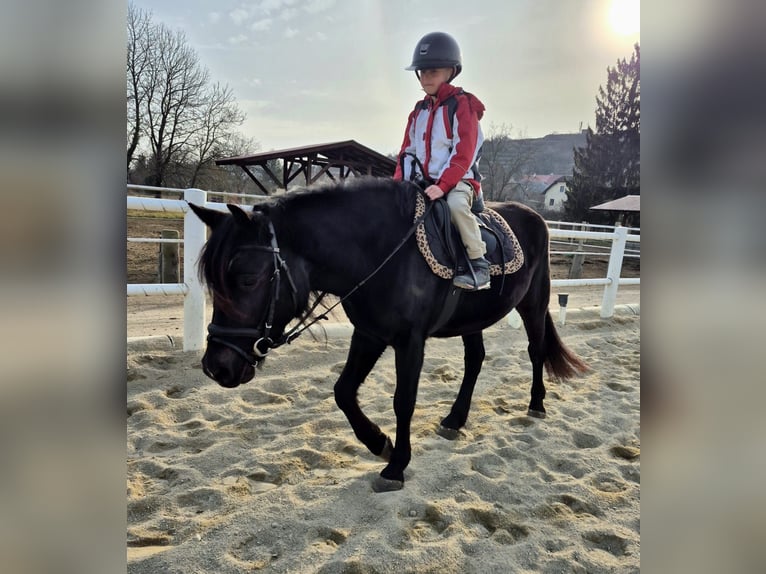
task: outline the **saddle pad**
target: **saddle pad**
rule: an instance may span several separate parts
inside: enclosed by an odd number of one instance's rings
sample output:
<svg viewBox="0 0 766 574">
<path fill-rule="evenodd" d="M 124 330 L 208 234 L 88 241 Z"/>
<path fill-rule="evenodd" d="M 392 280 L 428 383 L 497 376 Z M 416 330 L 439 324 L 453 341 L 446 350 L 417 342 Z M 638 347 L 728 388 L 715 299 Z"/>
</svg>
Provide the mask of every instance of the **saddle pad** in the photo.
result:
<svg viewBox="0 0 766 574">
<path fill-rule="evenodd" d="M 520 269 L 524 263 L 524 255 L 520 245 L 514 233 L 505 220 L 496 212 L 486 207 L 480 214 L 475 214 L 481 226 L 494 230 L 501 240 L 494 250 L 487 252 L 486 257 L 490 263 L 490 275 L 512 274 Z M 441 234 L 434 231 L 437 225 L 427 226 L 436 210 L 432 209 L 427 219 L 418 225 L 415 233 L 418 248 L 434 274 L 445 279 L 452 279 L 455 274 L 455 264 L 454 257 L 445 246 L 445 239 L 439 238 Z M 415 221 L 425 213 L 425 200 L 422 194 L 417 193 L 416 197 L 415 212 Z M 456 242 L 460 251 L 464 250 L 458 239 Z M 449 229 L 456 232 L 450 222 Z"/>
</svg>

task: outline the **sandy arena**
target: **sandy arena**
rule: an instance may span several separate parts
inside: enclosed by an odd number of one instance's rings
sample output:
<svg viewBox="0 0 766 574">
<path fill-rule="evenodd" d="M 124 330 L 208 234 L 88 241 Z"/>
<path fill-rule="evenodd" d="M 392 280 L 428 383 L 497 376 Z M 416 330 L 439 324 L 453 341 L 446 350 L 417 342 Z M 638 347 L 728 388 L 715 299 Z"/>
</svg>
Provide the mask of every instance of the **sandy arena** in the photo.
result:
<svg viewBox="0 0 766 574">
<path fill-rule="evenodd" d="M 375 495 L 370 483 L 384 465 L 358 442 L 333 398 L 333 385 L 346 359 L 350 331 L 341 324 L 330 324 L 326 341 L 305 336 L 271 354 L 254 381 L 230 391 L 205 378 L 199 366 L 200 355 L 170 347 L 184 331 L 181 298 L 138 297 L 128 299 L 127 415 L 127 552 L 129 573 L 228 573 L 256 571 L 275 573 L 573 573 L 639 572 L 640 562 L 640 328 L 638 287 L 620 288 L 618 313 L 609 321 L 597 318 L 602 289 L 571 289 L 566 325 L 558 328 L 564 342 L 592 366 L 590 374 L 563 384 L 547 380 L 547 420 L 526 417 L 531 375 L 524 330 L 514 330 L 504 321 L 485 331 L 486 359 L 476 387 L 471 414 L 461 437 L 452 443 L 435 434 L 436 426 L 449 410 L 462 378 L 462 341 L 429 339 L 412 428 L 413 454 L 403 491 Z M 387 351 L 360 391 L 360 406 L 390 435 L 395 425 L 392 403 L 394 385 L 393 352 Z M 555 293 L 550 307 L 555 321 L 559 317 Z"/>
</svg>

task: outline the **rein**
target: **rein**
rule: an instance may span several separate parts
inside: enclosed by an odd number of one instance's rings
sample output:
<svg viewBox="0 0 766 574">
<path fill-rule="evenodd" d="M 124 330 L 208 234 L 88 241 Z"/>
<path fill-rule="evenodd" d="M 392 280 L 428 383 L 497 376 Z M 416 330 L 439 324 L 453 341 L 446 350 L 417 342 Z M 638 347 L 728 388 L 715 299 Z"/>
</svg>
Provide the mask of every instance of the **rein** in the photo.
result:
<svg viewBox="0 0 766 574">
<path fill-rule="evenodd" d="M 222 327 L 211 322 L 208 326 L 208 341 L 220 344 L 236 352 L 252 366 L 260 367 L 269 351 L 290 343 L 312 326 L 322 320 L 326 320 L 333 309 L 344 302 L 381 270 L 406 243 L 427 216 L 434 203 L 429 201 L 423 214 L 417 218 L 401 240 L 381 263 L 370 273 L 359 282 L 347 293 L 323 313 L 304 325 L 305 320 L 315 310 L 327 294 L 326 292 L 321 293 L 299 323 L 275 341 L 269 336 L 279 295 L 280 283 L 280 270 L 284 270 L 290 285 L 294 308 L 297 308 L 297 290 L 286 261 L 281 256 L 272 222 L 269 220 L 269 230 L 271 234 L 271 246 L 248 246 L 244 248 L 269 252 L 274 255 L 273 261 L 272 288 L 269 304 L 262 328 L 232 327 Z M 247 337 L 256 339 L 252 352 L 246 351 L 239 346 L 220 337 Z"/>
</svg>

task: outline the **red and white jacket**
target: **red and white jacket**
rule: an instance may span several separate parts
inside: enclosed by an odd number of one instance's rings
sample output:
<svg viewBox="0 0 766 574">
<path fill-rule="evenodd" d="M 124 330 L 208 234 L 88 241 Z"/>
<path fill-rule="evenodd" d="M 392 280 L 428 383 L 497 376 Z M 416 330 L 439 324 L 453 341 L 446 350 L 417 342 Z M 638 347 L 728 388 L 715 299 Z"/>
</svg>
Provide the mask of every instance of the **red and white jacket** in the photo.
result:
<svg viewBox="0 0 766 574">
<path fill-rule="evenodd" d="M 445 82 L 439 89 L 434 100 L 428 95 L 410 113 L 394 176 L 396 180 L 411 180 L 413 167 L 412 154 L 418 159 L 429 176 L 447 194 L 460 180 L 466 180 L 472 185 L 477 196 L 480 190 L 477 161 L 484 138 L 479 122 L 486 108 L 475 96 Z M 447 100 L 451 97 L 457 98 L 451 130 Z M 415 165 L 416 172 L 420 172 L 419 166 Z"/>
</svg>

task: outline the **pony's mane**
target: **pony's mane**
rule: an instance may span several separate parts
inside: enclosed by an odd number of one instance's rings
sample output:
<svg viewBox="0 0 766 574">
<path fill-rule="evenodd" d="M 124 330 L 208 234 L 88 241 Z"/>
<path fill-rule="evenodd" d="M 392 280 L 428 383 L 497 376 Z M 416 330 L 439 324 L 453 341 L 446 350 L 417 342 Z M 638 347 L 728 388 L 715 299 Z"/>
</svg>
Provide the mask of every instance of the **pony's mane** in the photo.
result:
<svg viewBox="0 0 766 574">
<path fill-rule="evenodd" d="M 344 201 L 354 198 L 361 202 L 377 202 L 383 200 L 396 206 L 398 211 L 404 215 L 410 215 L 413 210 L 415 193 L 417 188 L 411 182 L 397 181 L 387 178 L 365 176 L 345 180 L 340 183 L 324 183 L 308 187 L 294 189 L 256 205 L 253 209 L 268 214 L 274 211 L 287 211 L 299 205 L 311 205 L 317 202 L 330 203 L 336 199 Z"/>
<path fill-rule="evenodd" d="M 329 183 L 291 190 L 281 195 L 265 199 L 253 206 L 251 218 L 256 223 L 245 230 L 231 217 L 227 217 L 217 226 L 200 254 L 198 272 L 200 278 L 216 302 L 228 314 L 236 314 L 232 290 L 227 279 L 228 267 L 243 242 L 264 245 L 270 242 L 270 234 L 267 224 L 268 218 L 282 219 L 289 215 L 291 210 L 340 202 L 352 204 L 359 202 L 364 205 L 367 212 L 383 201 L 395 206 L 397 212 L 409 219 L 413 214 L 415 188 L 413 184 L 385 178 L 361 177 L 347 180 L 341 183 Z M 300 312 L 305 313 L 309 303 Z M 313 292 L 314 298 L 320 294 Z"/>
</svg>

